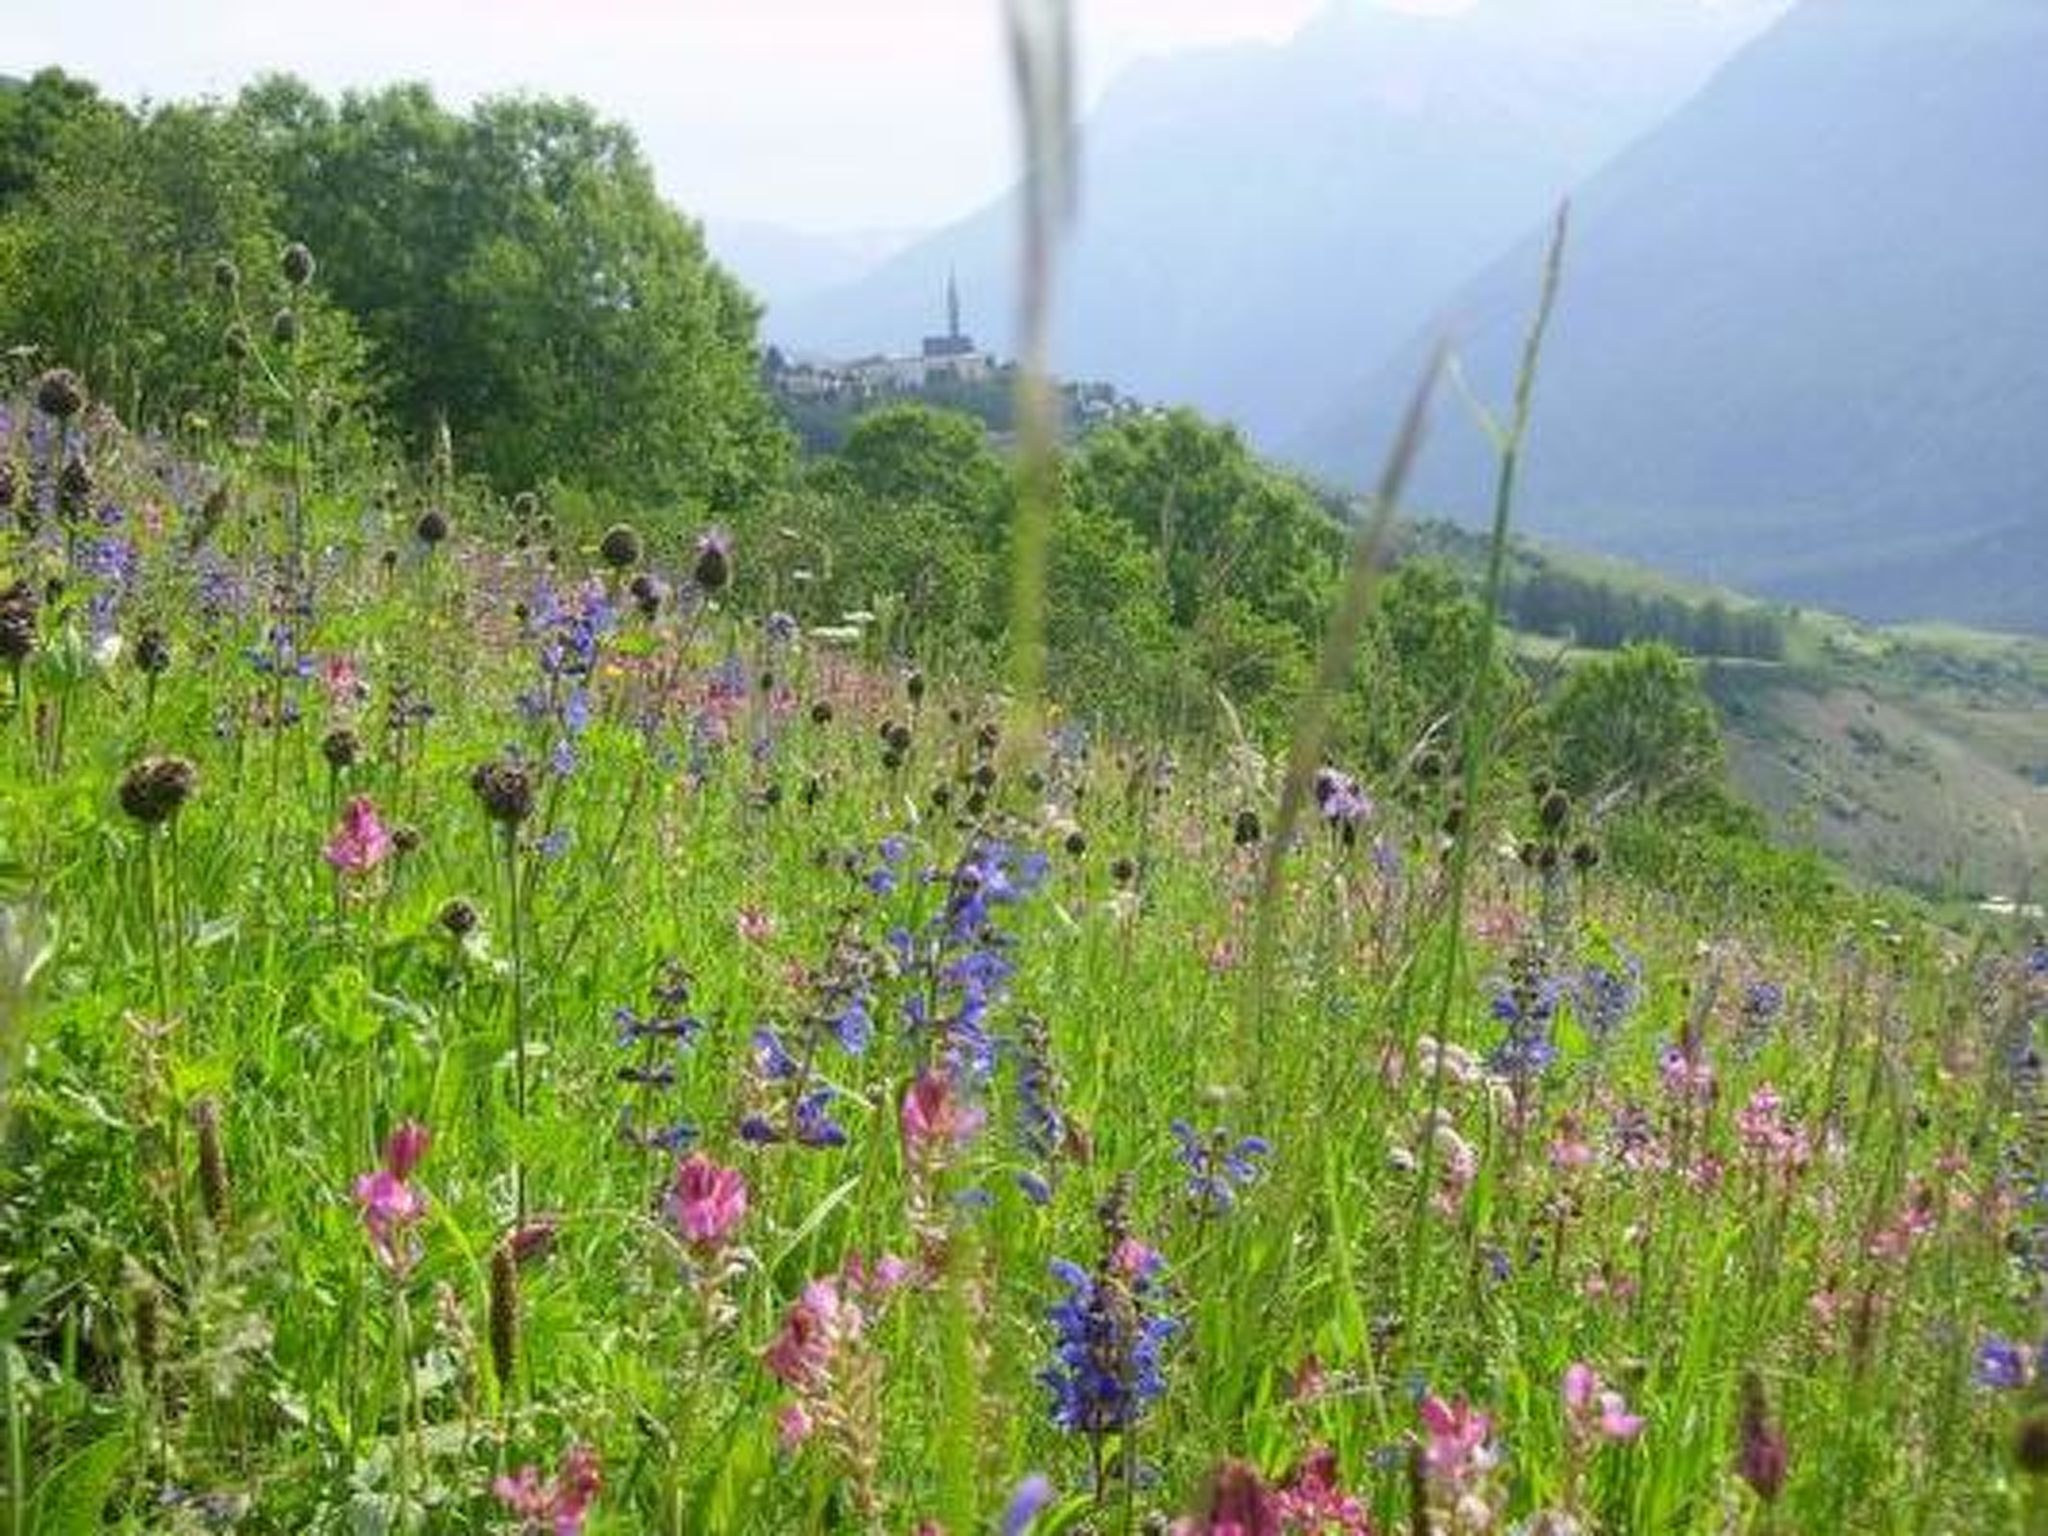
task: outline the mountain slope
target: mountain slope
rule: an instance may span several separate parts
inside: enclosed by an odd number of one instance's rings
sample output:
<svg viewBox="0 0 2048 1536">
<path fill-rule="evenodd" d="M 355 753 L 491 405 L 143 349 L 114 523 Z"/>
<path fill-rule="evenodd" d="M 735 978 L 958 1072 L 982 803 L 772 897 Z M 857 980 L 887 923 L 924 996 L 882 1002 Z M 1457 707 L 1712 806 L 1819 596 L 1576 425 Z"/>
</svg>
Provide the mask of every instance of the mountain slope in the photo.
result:
<svg viewBox="0 0 2048 1536">
<path fill-rule="evenodd" d="M 764 305 L 770 327 L 780 314 L 819 295 L 858 281 L 915 238 L 912 234 L 893 232 L 814 234 L 754 221 L 710 219 L 705 224 L 706 243 L 719 263 L 739 278 Z"/>
<path fill-rule="evenodd" d="M 1488 0 L 1456 19 L 1398 14 L 1360 0 L 1340 0 L 1286 45 L 1186 53 L 1135 68 L 1110 91 L 1085 127 L 1083 217 L 1063 268 L 1057 363 L 1070 376 L 1110 378 L 1141 397 L 1192 404 L 1234 419 L 1267 444 L 1298 430 L 1307 411 L 1392 348 L 1414 323 L 1509 242 L 1551 199 L 1681 100 L 1750 29 L 1769 0 L 1702 9 L 1690 0 Z M 958 272 L 972 330 L 1005 351 L 1014 299 L 1015 201 L 1006 198 L 907 251 L 862 282 L 776 316 L 769 335 L 782 345 L 850 353 L 907 346 L 934 327 L 948 271 Z"/>
<path fill-rule="evenodd" d="M 1530 528 L 1791 599 L 1887 620 L 1939 616 L 1991 627 L 2048 631 L 2048 318 L 2048 7 L 2031 0 L 1805 0 L 1672 119 L 1590 181 L 1579 196 L 1562 301 L 1544 364 L 1521 504 Z M 1462 292 L 1426 334 L 1452 333 L 1480 394 L 1504 399 L 1537 281 L 1540 248 L 1533 237 Z M 1322 471 L 1354 479 L 1368 462 L 1352 425 L 1364 413 L 1383 423 L 1410 382 L 1423 337 L 1398 361 L 1340 397 L 1292 455 Z M 1484 439 L 1456 410 L 1447 412 L 1416 483 L 1416 502 L 1466 521 L 1481 515 L 1489 482 Z"/>
</svg>

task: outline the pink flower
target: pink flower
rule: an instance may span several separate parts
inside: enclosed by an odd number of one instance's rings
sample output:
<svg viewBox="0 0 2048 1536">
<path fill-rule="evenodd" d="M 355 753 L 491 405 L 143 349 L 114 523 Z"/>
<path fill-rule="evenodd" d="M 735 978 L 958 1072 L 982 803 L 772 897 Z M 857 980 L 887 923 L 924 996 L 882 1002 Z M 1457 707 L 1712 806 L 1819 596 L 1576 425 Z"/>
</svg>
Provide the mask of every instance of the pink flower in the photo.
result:
<svg viewBox="0 0 2048 1536">
<path fill-rule="evenodd" d="M 811 1281 L 786 1314 L 781 1332 L 763 1353 L 764 1364 L 780 1381 L 801 1391 L 821 1386 L 841 1345 L 859 1336 L 864 1321 L 857 1305 L 841 1296 L 836 1279 L 829 1276 Z"/>
<path fill-rule="evenodd" d="M 402 1180 L 408 1178 L 431 1146 L 431 1133 L 422 1123 L 408 1120 L 395 1127 L 387 1139 L 385 1151 L 385 1165 L 393 1175 Z"/>
<path fill-rule="evenodd" d="M 926 1154 L 950 1145 L 959 1145 L 971 1139 L 982 1127 L 986 1115 L 979 1108 L 962 1104 L 954 1094 L 950 1080 L 940 1073 L 924 1071 L 909 1085 L 901 1105 L 900 1122 L 903 1137 L 913 1156 Z"/>
<path fill-rule="evenodd" d="M 553 1248 L 559 1225 L 558 1219 L 549 1215 L 538 1215 L 508 1234 L 506 1245 L 516 1265 L 523 1266 L 548 1254 Z"/>
<path fill-rule="evenodd" d="M 1493 1463 L 1488 1444 L 1492 1426 L 1489 1417 L 1462 1400 L 1452 1405 L 1432 1394 L 1425 1396 L 1419 1408 L 1426 1436 L 1424 1452 L 1425 1465 L 1431 1477 L 1454 1486 L 1486 1470 Z"/>
<path fill-rule="evenodd" d="M 914 1278 L 913 1268 L 907 1260 L 892 1254 L 883 1254 L 872 1265 L 859 1253 L 851 1253 L 842 1264 L 841 1276 L 851 1294 L 873 1298 L 884 1297 L 907 1284 Z"/>
<path fill-rule="evenodd" d="M 324 858 L 335 869 L 350 875 L 364 875 L 378 868 L 393 852 L 393 839 L 368 796 L 355 796 L 347 803 L 340 823 L 323 849 Z"/>
<path fill-rule="evenodd" d="M 1604 1387 L 1594 1369 L 1582 1362 L 1574 1362 L 1564 1373 L 1562 1393 L 1567 1415 L 1576 1431 L 1610 1441 L 1626 1441 L 1635 1439 L 1646 1425 L 1643 1418 L 1630 1412 L 1621 1393 Z"/>
<path fill-rule="evenodd" d="M 1127 1280 L 1134 1281 L 1152 1277 L 1164 1264 L 1159 1252 L 1136 1238 L 1127 1236 L 1117 1246 L 1112 1256 L 1114 1265 Z"/>
<path fill-rule="evenodd" d="M 358 704 L 368 697 L 369 687 L 350 657 L 335 654 L 323 662 L 320 669 L 320 681 L 331 702 L 337 706 Z"/>
<path fill-rule="evenodd" d="M 1313 1448 L 1278 1493 L 1285 1530 L 1317 1533 L 1321 1536 L 1373 1536 L 1373 1528 L 1363 1500 L 1345 1491 L 1338 1480 L 1335 1453 L 1327 1447 Z"/>
<path fill-rule="evenodd" d="M 1688 1048 L 1667 1045 L 1660 1060 L 1660 1077 L 1666 1093 L 1676 1099 L 1704 1104 L 1713 1102 L 1716 1092 L 1715 1075 L 1712 1066 L 1700 1055 L 1696 1046 Z"/>
<path fill-rule="evenodd" d="M 1585 1138 L 1575 1117 L 1567 1115 L 1560 1118 L 1555 1138 L 1550 1146 L 1550 1157 L 1553 1167 L 1561 1171 L 1571 1171 L 1591 1166 L 1596 1160 L 1595 1150 Z"/>
<path fill-rule="evenodd" d="M 580 1536 L 592 1504 L 603 1487 L 599 1460 L 595 1450 L 581 1445 L 570 1448 L 564 1455 L 557 1479 L 543 1483 L 538 1468 L 527 1464 L 514 1475 L 497 1477 L 491 1490 L 508 1511 L 522 1521 L 524 1529 L 534 1532 L 551 1532 L 555 1536 Z"/>
<path fill-rule="evenodd" d="M 722 1167 L 700 1152 L 680 1162 L 665 1205 L 683 1240 L 701 1253 L 713 1253 L 720 1249 L 742 1221 L 748 1208 L 748 1189 L 744 1176 L 736 1169 Z"/>
<path fill-rule="evenodd" d="M 1173 1527 L 1174 1536 L 1281 1536 L 1283 1527 L 1280 1501 L 1249 1464 L 1235 1460 L 1222 1463 L 1213 1473 L 1204 1509 Z"/>
<path fill-rule="evenodd" d="M 426 1198 L 407 1181 L 429 1146 L 430 1136 L 424 1126 L 407 1121 L 392 1132 L 386 1143 L 384 1166 L 356 1178 L 352 1191 L 377 1259 L 393 1276 L 404 1277 L 418 1257 L 416 1245 L 408 1241 L 411 1231 L 425 1215 Z"/>
<path fill-rule="evenodd" d="M 762 944 L 774 937 L 778 926 L 774 917 L 764 909 L 752 906 L 742 906 L 736 914 L 736 932 L 743 941 L 753 944 Z"/>
<path fill-rule="evenodd" d="M 776 1415 L 776 1428 L 778 1445 L 786 1453 L 793 1453 L 807 1441 L 815 1427 L 810 1415 L 799 1402 L 784 1403 Z"/>
</svg>

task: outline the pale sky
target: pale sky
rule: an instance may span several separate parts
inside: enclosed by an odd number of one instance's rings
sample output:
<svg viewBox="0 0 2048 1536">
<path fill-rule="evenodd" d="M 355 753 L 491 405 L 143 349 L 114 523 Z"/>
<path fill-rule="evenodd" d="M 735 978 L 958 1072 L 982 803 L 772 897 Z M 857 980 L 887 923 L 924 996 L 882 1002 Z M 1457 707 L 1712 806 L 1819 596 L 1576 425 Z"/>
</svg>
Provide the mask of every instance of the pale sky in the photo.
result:
<svg viewBox="0 0 2048 1536">
<path fill-rule="evenodd" d="M 93 79 L 118 98 L 230 95 L 264 69 L 288 70 L 325 91 L 425 78 L 448 105 L 515 88 L 579 95 L 636 130 L 668 196 L 695 216 L 756 220 L 816 231 L 930 226 L 965 212 L 1003 188 L 1014 168 L 1011 111 L 997 0 L 333 0 L 0 0 L 0 73 L 26 74 L 50 62 Z M 1136 57 L 1205 43 L 1285 39 L 1327 0 L 1076 0 L 1085 103 Z M 1377 0 L 1407 10 L 1460 10 L 1470 0 Z"/>
</svg>

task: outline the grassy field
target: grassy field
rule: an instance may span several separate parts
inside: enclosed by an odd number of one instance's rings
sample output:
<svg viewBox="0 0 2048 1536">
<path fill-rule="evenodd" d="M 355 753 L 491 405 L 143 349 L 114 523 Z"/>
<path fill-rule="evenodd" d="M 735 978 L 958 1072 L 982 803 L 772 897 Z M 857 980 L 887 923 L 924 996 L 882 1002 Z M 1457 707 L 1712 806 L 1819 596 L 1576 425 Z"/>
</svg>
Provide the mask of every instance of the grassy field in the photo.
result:
<svg viewBox="0 0 2048 1536">
<path fill-rule="evenodd" d="M 1640 883 L 1605 859 L 1561 793 L 1485 777 L 1459 809 L 1437 777 L 1361 783 L 1325 764 L 1300 837 L 1275 845 L 1280 765 L 1259 755 L 1100 739 L 867 651 L 844 614 L 743 612 L 726 600 L 737 567 L 778 558 L 703 529 L 552 528 L 546 508 L 334 484 L 302 501 L 283 457 L 199 465 L 14 404 L 0 442 L 24 473 L 0 582 L 5 1172 L 0 1174 L 0 1530 L 1184 1532 L 1983 1531 L 2048 1529 L 2047 1430 L 2036 1373 L 2048 1128 L 2039 1062 L 2048 954 L 2015 929 L 1973 941 L 1841 899 L 1771 899 L 1731 865 Z M 86 517 L 37 471 L 74 452 L 99 488 Z M 297 505 L 318 556 L 300 563 L 280 509 Z"/>
</svg>

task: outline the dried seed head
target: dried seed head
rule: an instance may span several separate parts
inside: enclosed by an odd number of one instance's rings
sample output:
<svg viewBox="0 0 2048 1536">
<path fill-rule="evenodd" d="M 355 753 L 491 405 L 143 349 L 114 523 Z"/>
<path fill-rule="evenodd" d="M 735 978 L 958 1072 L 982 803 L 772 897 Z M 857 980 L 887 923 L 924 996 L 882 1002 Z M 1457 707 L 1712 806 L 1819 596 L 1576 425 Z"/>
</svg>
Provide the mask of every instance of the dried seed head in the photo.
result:
<svg viewBox="0 0 2048 1536">
<path fill-rule="evenodd" d="M 196 1132 L 198 1178 L 202 1208 L 215 1231 L 223 1231 L 228 1223 L 230 1200 L 230 1184 L 222 1137 L 218 1102 L 210 1098 L 202 1098 L 192 1105 L 191 1114 Z"/>
<path fill-rule="evenodd" d="M 331 768 L 337 771 L 349 769 L 360 761 L 362 750 L 361 740 L 356 730 L 342 725 L 331 730 L 323 737 L 320 746 L 323 757 Z"/>
<path fill-rule="evenodd" d="M 84 388 L 75 373 L 66 368 L 54 368 L 43 373 L 37 380 L 35 395 L 37 406 L 43 413 L 61 421 L 68 420 L 82 410 L 86 401 Z"/>
<path fill-rule="evenodd" d="M 196 766 L 185 758 L 166 755 L 151 755 L 138 760 L 123 774 L 119 786 L 119 797 L 122 808 L 133 819 L 146 826 L 156 826 L 170 821 L 190 798 L 197 786 Z"/>
<path fill-rule="evenodd" d="M 415 525 L 415 533 L 420 542 L 431 548 L 441 543 L 450 535 L 450 524 L 446 513 L 438 508 L 429 508 L 420 515 Z"/>
<path fill-rule="evenodd" d="M 641 540 L 635 529 L 623 522 L 611 526 L 603 535 L 599 547 L 599 554 L 605 564 L 617 570 L 623 570 L 638 563 L 642 554 Z"/>
<path fill-rule="evenodd" d="M 470 785 L 489 817 L 505 826 L 515 826 L 525 821 L 532 811 L 534 794 L 533 774 L 526 765 L 514 759 L 504 758 L 479 764 L 470 775 Z"/>
<path fill-rule="evenodd" d="M 239 362 L 248 359 L 252 350 L 249 333 L 245 326 L 238 321 L 225 327 L 222 337 L 222 350 L 231 361 Z"/>
<path fill-rule="evenodd" d="M 1540 805 L 1540 819 L 1545 829 L 1552 832 L 1560 830 L 1569 819 L 1571 808 L 1570 799 L 1562 790 L 1552 789 L 1541 798 Z"/>
<path fill-rule="evenodd" d="M 488 1284 L 488 1340 L 494 1371 L 501 1388 L 510 1389 L 516 1370 L 520 1331 L 520 1307 L 518 1262 L 510 1242 L 504 1242 L 493 1249 Z"/>
<path fill-rule="evenodd" d="M 720 592 L 729 584 L 732 572 L 732 553 L 730 537 L 719 530 L 713 530 L 699 537 L 693 576 L 698 586 L 708 593 Z"/>
<path fill-rule="evenodd" d="M 60 516 L 69 522 L 75 523 L 83 520 L 89 511 L 94 488 L 94 481 L 90 470 L 81 457 L 74 455 L 67 459 L 58 477 L 58 508 Z"/>
<path fill-rule="evenodd" d="M 40 601 L 33 587 L 25 580 L 18 580 L 0 592 L 0 661 L 19 663 L 33 653 L 36 643 Z"/>
<path fill-rule="evenodd" d="M 646 619 L 651 620 L 657 617 L 668 595 L 668 588 L 660 578 L 643 571 L 634 576 L 629 586 L 629 591 L 641 616 Z"/>
<path fill-rule="evenodd" d="M 284 248 L 280 258 L 280 267 L 286 282 L 294 288 L 303 288 L 311 279 L 315 270 L 315 261 L 308 247 L 300 242 L 293 242 Z"/>
<path fill-rule="evenodd" d="M 1245 808 L 1238 811 L 1233 821 L 1233 845 L 1240 848 L 1252 846 L 1260 842 L 1263 831 L 1260 817 L 1254 809 Z"/>
<path fill-rule="evenodd" d="M 233 294 L 239 288 L 239 271 L 235 263 L 229 258 L 221 257 L 216 260 L 213 267 L 213 279 L 216 289 L 225 294 Z"/>
<path fill-rule="evenodd" d="M 2015 1431 L 2013 1444 L 2015 1460 L 2021 1469 L 2030 1475 L 2038 1477 L 2048 1473 L 2048 1412 L 2035 1412 L 2029 1414 L 2020 1421 Z"/>
<path fill-rule="evenodd" d="M 271 324 L 271 339 L 279 347 L 290 348 L 296 345 L 300 334 L 299 320 L 295 312 L 289 308 L 279 310 L 273 317 Z"/>
<path fill-rule="evenodd" d="M 458 939 L 465 938 L 478 927 L 479 915 L 474 905 L 465 899 L 455 898 L 446 902 L 439 911 L 438 920 L 442 928 L 451 936 Z"/>
<path fill-rule="evenodd" d="M 160 626 L 151 625 L 144 628 L 138 638 L 133 655 L 134 664 L 139 671 L 150 677 L 160 676 L 170 667 L 172 656 L 168 640 Z"/>
</svg>

